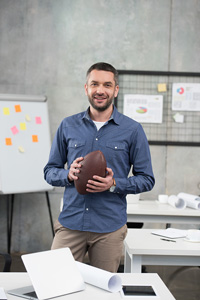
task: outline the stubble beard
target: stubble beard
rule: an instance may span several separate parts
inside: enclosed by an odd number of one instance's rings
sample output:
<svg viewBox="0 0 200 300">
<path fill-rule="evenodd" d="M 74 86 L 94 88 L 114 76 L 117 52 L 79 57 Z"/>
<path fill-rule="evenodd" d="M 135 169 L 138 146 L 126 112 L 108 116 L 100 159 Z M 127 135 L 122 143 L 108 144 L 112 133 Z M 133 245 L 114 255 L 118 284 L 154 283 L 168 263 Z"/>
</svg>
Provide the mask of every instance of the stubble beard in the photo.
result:
<svg viewBox="0 0 200 300">
<path fill-rule="evenodd" d="M 89 102 L 94 109 L 100 112 L 102 112 L 106 110 L 106 109 L 110 107 L 110 105 L 112 105 L 114 97 L 111 98 L 106 100 L 105 104 L 102 106 L 100 106 L 96 105 L 94 101 L 93 100 L 93 95 L 92 97 L 88 96 L 88 98 Z"/>
</svg>

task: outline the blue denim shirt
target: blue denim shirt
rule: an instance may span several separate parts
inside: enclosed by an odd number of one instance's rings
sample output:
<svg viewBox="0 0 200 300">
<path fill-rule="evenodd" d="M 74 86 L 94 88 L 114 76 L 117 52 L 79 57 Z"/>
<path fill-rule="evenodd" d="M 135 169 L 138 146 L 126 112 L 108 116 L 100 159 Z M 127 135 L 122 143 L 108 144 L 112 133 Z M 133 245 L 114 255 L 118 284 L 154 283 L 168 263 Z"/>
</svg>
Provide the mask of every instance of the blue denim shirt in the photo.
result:
<svg viewBox="0 0 200 300">
<path fill-rule="evenodd" d="M 126 195 L 130 193 L 134 194 L 151 190 L 153 188 L 155 181 L 152 169 L 150 152 L 148 142 L 142 127 L 140 124 L 117 111 L 116 106 L 110 119 L 97 131 L 96 126 L 89 116 L 88 110 L 66 118 L 61 123 L 58 129 L 52 144 L 49 160 L 44 169 L 45 180 L 51 185 L 65 187 L 64 196 L 63 198 L 64 202 L 63 209 L 59 217 L 59 222 L 65 227 L 75 230 L 103 233 L 115 231 L 124 225 L 127 221 L 127 217 L 126 210 L 127 206 L 126 201 Z M 90 193 L 85 195 L 81 195 L 77 192 L 73 182 L 68 182 L 68 174 L 71 163 L 78 157 L 83 157 L 88 153 L 97 150 L 101 150 L 106 158 L 107 166 L 113 170 L 116 183 L 116 187 L 113 193 L 108 191 L 97 193 Z M 133 176 L 128 177 L 131 167 Z"/>
</svg>

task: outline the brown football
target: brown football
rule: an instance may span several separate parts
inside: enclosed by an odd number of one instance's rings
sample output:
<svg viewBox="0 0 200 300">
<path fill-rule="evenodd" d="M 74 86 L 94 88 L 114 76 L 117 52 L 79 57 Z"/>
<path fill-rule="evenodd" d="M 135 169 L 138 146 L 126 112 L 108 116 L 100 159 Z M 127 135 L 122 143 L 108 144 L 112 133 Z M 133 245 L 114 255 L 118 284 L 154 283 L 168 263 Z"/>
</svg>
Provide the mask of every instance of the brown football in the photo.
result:
<svg viewBox="0 0 200 300">
<path fill-rule="evenodd" d="M 73 181 L 78 192 L 79 193 L 83 195 L 88 193 L 86 190 L 86 185 L 89 179 L 93 179 L 93 175 L 96 175 L 101 177 L 105 177 L 106 175 L 106 168 L 107 166 L 105 158 L 103 154 L 100 150 L 96 151 L 95 151 L 88 153 L 80 163 L 82 165 L 80 169 L 79 167 L 80 173 L 76 173 L 75 175 L 78 176 L 78 180 Z"/>
</svg>

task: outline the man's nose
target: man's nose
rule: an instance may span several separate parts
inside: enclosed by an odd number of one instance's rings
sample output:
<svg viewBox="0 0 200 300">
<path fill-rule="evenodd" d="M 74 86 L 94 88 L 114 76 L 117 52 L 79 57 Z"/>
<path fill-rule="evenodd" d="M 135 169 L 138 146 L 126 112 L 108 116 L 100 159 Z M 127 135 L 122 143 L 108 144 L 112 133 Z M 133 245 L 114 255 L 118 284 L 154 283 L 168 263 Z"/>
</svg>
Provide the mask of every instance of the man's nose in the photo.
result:
<svg viewBox="0 0 200 300">
<path fill-rule="evenodd" d="M 97 87 L 97 91 L 95 91 L 99 94 L 103 94 L 104 92 L 104 87 L 101 85 L 100 85 Z"/>
</svg>

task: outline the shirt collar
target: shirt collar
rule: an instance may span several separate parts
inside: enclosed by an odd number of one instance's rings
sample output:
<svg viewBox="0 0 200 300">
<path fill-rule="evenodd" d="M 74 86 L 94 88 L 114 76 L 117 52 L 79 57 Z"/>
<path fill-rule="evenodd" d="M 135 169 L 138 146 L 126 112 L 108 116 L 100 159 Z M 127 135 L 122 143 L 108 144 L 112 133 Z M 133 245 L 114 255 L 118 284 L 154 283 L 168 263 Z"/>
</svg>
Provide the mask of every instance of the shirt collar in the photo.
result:
<svg viewBox="0 0 200 300">
<path fill-rule="evenodd" d="M 113 105 L 113 111 L 111 116 L 109 120 L 107 121 L 109 121 L 113 120 L 118 126 L 119 124 L 119 113 L 116 107 Z M 82 117 L 82 119 L 87 118 L 85 119 L 91 120 L 90 116 L 89 115 L 89 106 L 88 108 L 84 113 Z"/>
</svg>

